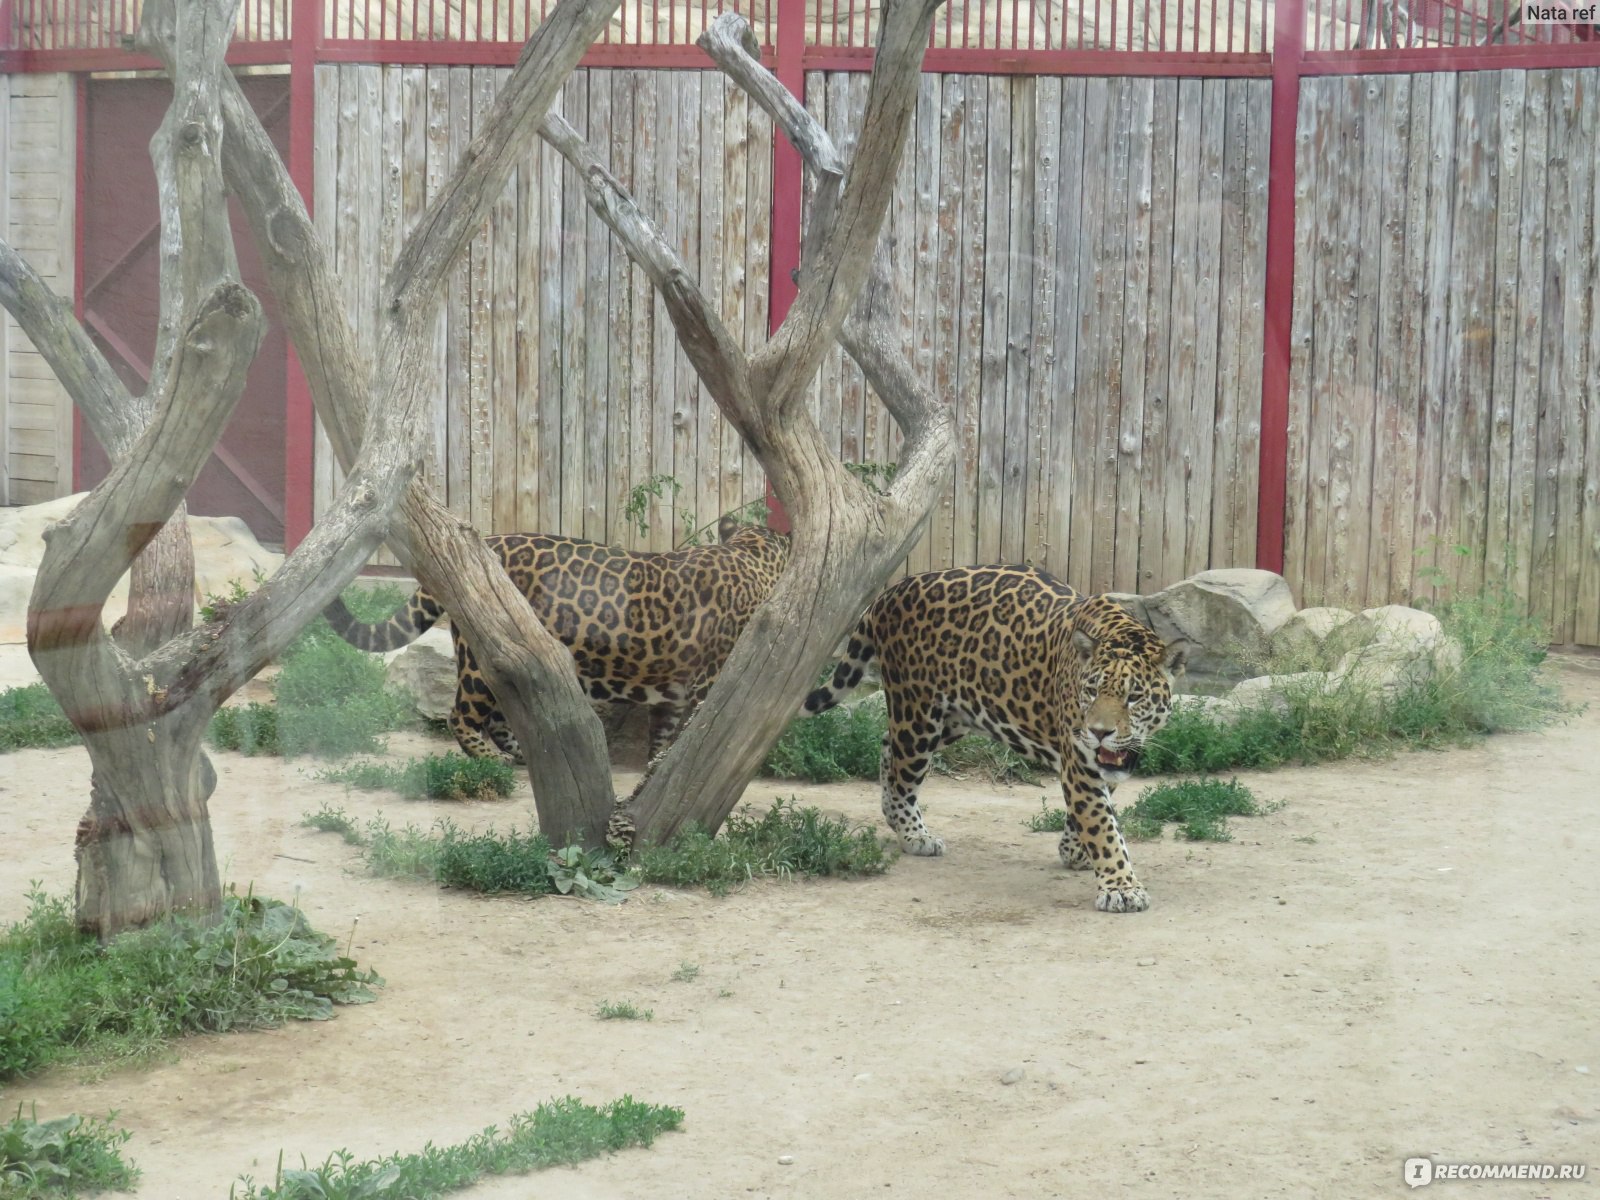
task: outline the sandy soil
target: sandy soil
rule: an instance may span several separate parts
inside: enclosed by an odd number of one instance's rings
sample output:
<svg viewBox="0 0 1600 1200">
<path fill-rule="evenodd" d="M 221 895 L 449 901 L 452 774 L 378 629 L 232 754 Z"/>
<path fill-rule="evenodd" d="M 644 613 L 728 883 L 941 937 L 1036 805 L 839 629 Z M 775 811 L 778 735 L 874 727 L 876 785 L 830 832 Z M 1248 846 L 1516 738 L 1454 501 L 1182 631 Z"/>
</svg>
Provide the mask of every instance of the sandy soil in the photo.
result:
<svg viewBox="0 0 1600 1200">
<path fill-rule="evenodd" d="M 1400 1196 L 1403 1158 L 1588 1162 L 1586 1183 L 1440 1183 L 1447 1194 L 1516 1197 L 1592 1195 L 1600 1181 L 1600 968 L 1593 937 L 1600 906 L 1600 659 L 1566 658 L 1562 684 L 1591 710 L 1565 727 L 1466 750 L 1247 777 L 1277 813 L 1238 822 L 1232 844 L 1135 846 L 1154 907 L 1130 917 L 1095 913 L 1090 879 L 1060 870 L 1051 837 L 1022 828 L 1044 792 L 937 779 L 927 787 L 931 822 L 950 842 L 947 858 L 905 861 L 868 882 L 758 883 L 724 899 L 647 887 L 620 908 L 568 900 L 485 899 L 363 877 L 349 848 L 296 822 L 325 799 L 399 822 L 526 823 L 530 798 L 461 807 L 346 795 L 293 765 L 222 755 L 214 827 L 229 878 L 301 904 L 389 980 L 381 1000 L 321 1024 L 186 1042 L 172 1063 L 89 1082 L 65 1071 L 5 1089 L 4 1105 L 36 1100 L 42 1114 L 119 1110 L 150 1199 L 220 1198 L 241 1171 L 268 1178 L 280 1149 L 316 1161 L 341 1146 L 363 1157 L 458 1139 L 555 1095 L 605 1101 L 624 1093 L 685 1108 L 686 1127 L 649 1150 L 477 1188 L 472 1197 L 1081 1197 Z M 80 750 L 13 754 L 0 767 L 0 920 L 21 915 L 27 881 L 71 887 L 70 835 L 84 802 L 87 764 Z M 787 787 L 765 782 L 749 791 L 763 807 L 780 791 L 865 822 L 878 820 L 872 787 Z M 625 998 L 655 1010 L 650 1023 L 597 1021 L 597 1002 Z M 684 961 L 701 967 L 692 983 L 671 980 Z"/>
</svg>

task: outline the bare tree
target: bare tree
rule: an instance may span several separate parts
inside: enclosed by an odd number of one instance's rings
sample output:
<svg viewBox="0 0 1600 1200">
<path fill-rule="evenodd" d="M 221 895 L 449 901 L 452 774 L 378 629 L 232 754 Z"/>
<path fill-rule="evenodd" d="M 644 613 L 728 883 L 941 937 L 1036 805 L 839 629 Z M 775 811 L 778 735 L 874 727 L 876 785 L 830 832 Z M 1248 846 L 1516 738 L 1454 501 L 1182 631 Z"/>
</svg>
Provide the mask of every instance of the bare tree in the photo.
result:
<svg viewBox="0 0 1600 1200">
<path fill-rule="evenodd" d="M 439 303 L 441 280 L 502 189 L 519 152 L 585 49 L 601 31 L 617 0 L 563 0 L 529 42 L 489 122 L 403 251 L 386 284 L 382 343 L 359 355 L 306 214 L 276 155 L 222 63 L 238 0 L 146 0 L 139 46 L 162 59 L 174 83 L 174 101 L 151 146 L 161 208 L 160 319 L 151 385 L 142 398 L 129 395 L 61 301 L 8 245 L 0 241 L 0 299 L 34 341 L 113 458 L 112 473 L 69 518 L 49 530 L 27 622 L 29 649 L 38 669 L 85 740 L 93 767 L 90 806 L 77 832 L 79 924 L 104 938 L 176 910 L 215 911 L 221 892 L 206 807 L 216 779 L 200 747 L 206 725 L 221 702 L 270 661 L 347 582 L 390 530 L 390 516 L 402 500 L 418 577 L 448 604 L 476 643 L 503 653 L 502 702 L 521 736 L 535 725 L 530 695 L 542 689 L 537 725 L 554 739 L 529 767 L 552 809 L 598 829 L 611 800 L 601 732 L 560 646 L 539 626 L 491 556 L 414 481 L 428 395 L 420 367 Z M 349 472 L 331 509 L 271 579 L 218 623 L 192 630 L 192 556 L 181 502 L 238 400 L 262 331 L 261 307 L 239 280 L 225 202 L 223 165 L 246 208 L 311 381 L 318 408 Z M 101 615 L 112 586 L 132 566 L 129 614 L 108 636 Z"/>
<path fill-rule="evenodd" d="M 921 61 L 939 0 L 888 0 L 855 155 L 846 169 L 826 133 L 759 63 L 755 41 L 742 17 L 724 13 L 698 44 L 777 121 L 818 175 L 799 293 L 785 321 L 767 344 L 748 356 L 732 337 L 669 246 L 565 122 L 549 116 L 540 132 L 580 171 L 591 204 L 660 291 L 685 350 L 718 406 L 755 451 L 791 520 L 793 543 L 789 568 L 768 602 L 754 615 L 714 687 L 675 743 L 643 781 L 625 809 L 637 841 L 662 842 L 691 821 L 711 830 L 721 826 L 829 655 L 908 551 L 933 502 L 953 457 L 952 413 L 922 388 L 882 330 L 890 298 L 882 285 L 860 295 L 874 257 L 914 108 Z M 905 435 L 898 470 L 886 495 L 871 491 L 847 471 L 806 410 L 806 391 L 827 349 L 837 339 L 855 359 Z"/>
</svg>

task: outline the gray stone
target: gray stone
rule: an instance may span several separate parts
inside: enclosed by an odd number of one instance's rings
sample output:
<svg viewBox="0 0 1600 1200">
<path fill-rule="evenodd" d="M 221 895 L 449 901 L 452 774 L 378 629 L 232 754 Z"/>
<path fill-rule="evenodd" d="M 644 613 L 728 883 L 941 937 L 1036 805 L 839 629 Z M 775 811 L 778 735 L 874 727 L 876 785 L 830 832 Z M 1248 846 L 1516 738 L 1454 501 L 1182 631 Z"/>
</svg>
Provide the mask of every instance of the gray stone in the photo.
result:
<svg viewBox="0 0 1600 1200">
<path fill-rule="evenodd" d="M 1237 721 L 1242 711 L 1238 703 L 1230 698 L 1205 695 L 1184 695 L 1174 695 L 1174 711 L 1199 711 L 1214 722 L 1221 724 L 1230 724 Z"/>
<path fill-rule="evenodd" d="M 450 632 L 446 628 L 435 626 L 409 646 L 388 655 L 387 682 L 409 696 L 418 714 L 427 719 L 443 720 L 454 705 L 456 686 L 456 667 Z"/>
<path fill-rule="evenodd" d="M 1277 663 L 1326 669 L 1332 666 L 1343 651 L 1349 648 L 1352 637 L 1358 636 L 1361 628 L 1354 613 L 1334 607 L 1312 607 L 1295 612 L 1272 636 L 1272 657 Z"/>
<path fill-rule="evenodd" d="M 1282 675 L 1257 676 L 1241 681 L 1228 695 L 1227 700 L 1242 709 L 1249 707 L 1269 707 L 1281 711 L 1287 711 L 1288 703 L 1284 696 L 1285 690 L 1293 688 L 1320 688 L 1325 685 L 1327 677 L 1323 672 L 1300 672 Z"/>
<path fill-rule="evenodd" d="M 1000 1082 L 1004 1085 L 1013 1085 L 1021 1081 L 1025 1076 L 1025 1070 L 1021 1067 L 1015 1067 L 1006 1071 L 1000 1078 Z"/>
<path fill-rule="evenodd" d="M 1272 635 L 1295 614 L 1294 600 L 1286 580 L 1271 572 L 1242 568 L 1205 571 L 1144 599 L 1148 625 L 1169 642 L 1182 638 L 1190 643 L 1188 670 L 1203 677 L 1236 674 L 1267 659 Z"/>
<path fill-rule="evenodd" d="M 0 570 L 0 601 L 0 642 L 13 640 L 13 635 L 25 630 L 27 599 L 32 587 L 31 576 L 36 572 L 45 550 L 43 531 L 72 514 L 88 493 L 79 493 L 32 506 L 0 509 Z M 209 595 L 227 595 L 236 579 L 247 589 L 255 587 L 255 574 L 269 575 L 281 565 L 284 557 L 261 546 L 241 519 L 233 517 L 189 517 L 196 566 L 195 601 L 197 606 Z M 103 613 L 108 628 L 126 611 L 128 580 L 125 575 L 113 590 Z M 19 571 L 26 572 L 30 580 L 20 594 Z"/>
<path fill-rule="evenodd" d="M 1360 643 L 1341 657 L 1331 673 L 1332 683 L 1349 683 L 1392 691 L 1425 682 L 1438 673 L 1457 669 L 1462 659 L 1461 647 L 1445 633 L 1438 619 L 1430 613 L 1405 606 L 1392 605 L 1363 611 L 1359 617 Z"/>
</svg>

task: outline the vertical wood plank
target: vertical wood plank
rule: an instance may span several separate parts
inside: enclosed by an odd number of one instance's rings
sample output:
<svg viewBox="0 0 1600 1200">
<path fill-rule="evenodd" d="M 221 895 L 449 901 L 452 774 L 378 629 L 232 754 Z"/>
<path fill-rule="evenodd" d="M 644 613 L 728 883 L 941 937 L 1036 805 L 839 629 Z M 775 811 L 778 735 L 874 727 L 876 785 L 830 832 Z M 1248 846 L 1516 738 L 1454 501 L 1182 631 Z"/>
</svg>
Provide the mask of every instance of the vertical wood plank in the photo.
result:
<svg viewBox="0 0 1600 1200">
<path fill-rule="evenodd" d="M 725 301 L 722 290 L 725 274 L 725 255 L 728 241 L 724 210 L 725 203 L 723 161 L 726 156 L 726 132 L 724 126 L 726 77 L 717 72 L 704 73 L 701 84 L 699 128 L 701 161 L 698 169 L 701 193 L 699 238 L 700 248 L 699 280 L 713 311 L 725 313 Z M 702 383 L 695 390 L 697 519 L 702 526 L 719 517 L 724 510 L 721 501 L 721 444 L 723 423 L 720 410 Z"/>
<path fill-rule="evenodd" d="M 659 469 L 655 447 L 654 409 L 658 402 L 657 373 L 670 368 L 656 361 L 656 303 L 654 289 L 641 268 L 630 267 L 632 307 L 632 374 L 629 403 L 631 418 L 629 489 L 642 484 Z M 657 162 L 659 72 L 639 71 L 636 78 L 634 141 L 634 193 L 643 213 L 654 215 L 660 210 Z M 626 544 L 634 548 L 647 548 L 652 544 L 648 534 L 642 535 L 631 525 L 626 530 Z"/>
<path fill-rule="evenodd" d="M 561 438 L 559 532 L 568 536 L 583 536 L 586 500 L 584 470 L 587 459 L 588 422 L 586 408 L 589 395 L 587 368 L 585 310 L 589 304 L 586 223 L 587 205 L 581 189 L 562 163 L 560 191 L 561 282 L 560 433 Z M 563 114 L 579 133 L 587 136 L 592 128 L 588 119 L 588 71 L 576 71 L 563 88 Z"/>
<path fill-rule="evenodd" d="M 608 340 L 611 349 L 607 381 L 607 445 L 606 482 L 607 510 L 603 536 L 608 542 L 623 543 L 629 540 L 623 513 L 632 483 L 633 451 L 636 435 L 632 400 L 635 374 L 634 307 L 631 259 L 613 242 L 608 249 L 608 306 L 611 328 Z M 635 189 L 634 132 L 637 127 L 636 105 L 639 71 L 619 70 L 608 73 L 611 90 L 610 165 L 614 174 L 631 192 Z"/>
<path fill-rule="evenodd" d="M 956 438 L 956 517 L 953 537 L 956 565 L 984 562 L 979 541 L 980 450 L 979 439 L 983 389 L 984 299 L 986 294 L 988 163 L 988 85 L 983 77 L 966 77 L 962 80 L 967 114 L 963 130 L 966 174 L 963 190 L 967 199 L 962 208 L 961 296 L 958 332 L 961 346 L 955 402 Z"/>
<path fill-rule="evenodd" d="M 468 509 L 472 525 L 481 535 L 491 532 L 493 517 L 492 415 L 495 324 L 493 318 L 494 297 L 492 271 L 494 228 L 488 222 L 478 230 L 469 247 L 469 317 L 470 339 L 467 467 L 470 499 Z M 472 70 L 472 123 L 474 130 L 484 122 L 493 101 L 496 84 L 494 68 L 482 67 Z"/>
<path fill-rule="evenodd" d="M 989 77 L 984 81 L 987 92 L 987 117 L 985 233 L 986 253 L 983 260 L 982 362 L 977 399 L 978 446 L 977 557 L 980 562 L 997 562 L 1006 557 L 1001 539 L 1002 495 L 1006 484 L 1004 456 L 1008 362 L 1008 268 L 1016 269 L 1010 257 L 1011 113 L 1006 77 Z"/>
<path fill-rule="evenodd" d="M 1036 168 L 1032 195 L 1026 199 L 1033 212 L 1033 237 L 1027 250 L 1034 263 L 1030 324 L 1024 327 L 1030 370 L 1030 383 L 1025 437 L 1027 510 L 1023 549 L 1024 560 L 1043 567 L 1049 562 L 1049 515 L 1051 435 L 1055 407 L 1062 390 L 1054 334 L 1056 325 L 1058 214 L 1061 196 L 1062 81 L 1057 77 L 1042 77 L 1036 83 L 1035 109 Z"/>
<path fill-rule="evenodd" d="M 465 254 L 452 271 L 446 292 L 446 452 L 445 456 L 446 502 L 455 514 L 471 521 L 472 377 L 471 311 L 472 297 L 472 257 Z M 449 147 L 446 177 L 453 172 L 470 140 L 472 127 L 472 68 L 453 67 L 449 69 Z"/>
<path fill-rule="evenodd" d="M 1124 281 L 1119 423 L 1115 435 L 1116 531 L 1109 585 L 1113 590 L 1135 592 L 1139 589 L 1139 557 L 1144 451 L 1145 366 L 1150 332 L 1147 322 L 1152 253 L 1154 85 L 1150 79 L 1135 79 L 1128 82 L 1131 102 L 1128 135 L 1130 150 L 1126 226 L 1126 265 Z"/>
<path fill-rule="evenodd" d="M 1037 79 L 1025 76 L 1007 80 L 1004 95 L 1012 110 L 1009 192 L 1010 222 L 1007 279 L 1003 445 L 1001 497 L 1000 557 L 1009 563 L 1024 560 L 1029 522 L 1029 471 L 1033 364 L 1030 339 L 1036 317 L 1033 308 L 1036 261 L 1034 252 L 1037 212 L 1034 203 L 1039 158 L 1036 118 Z"/>
<path fill-rule="evenodd" d="M 1393 522 L 1394 549 L 1390 571 L 1390 594 L 1408 603 L 1417 593 L 1417 520 L 1422 482 L 1421 441 L 1424 418 L 1422 374 L 1426 339 L 1425 305 L 1428 283 L 1430 130 L 1433 87 L 1429 74 L 1411 77 L 1410 119 L 1406 134 L 1406 159 L 1405 230 L 1399 320 L 1400 337 L 1396 365 L 1397 398 L 1400 404 L 1395 486 L 1397 500 Z"/>
<path fill-rule="evenodd" d="M 1599 127 L 1597 86 L 1590 71 L 1575 71 L 1570 120 L 1572 132 L 1567 146 L 1568 228 L 1566 243 L 1561 384 L 1559 395 L 1561 439 L 1556 550 L 1557 591 L 1555 638 L 1566 643 L 1575 640 L 1583 556 L 1583 504 L 1587 478 L 1585 410 L 1594 403 L 1584 400 L 1588 377 L 1588 334 L 1594 299 L 1594 235 L 1592 174 L 1595 160 L 1593 132 Z"/>
<path fill-rule="evenodd" d="M 1111 82 L 1105 79 L 1084 80 L 1079 188 L 1082 197 L 1077 240 L 1073 246 L 1077 279 L 1072 314 L 1075 332 L 1072 434 L 1068 448 L 1072 464 L 1066 550 L 1068 579 L 1080 590 L 1095 590 L 1098 582 L 1093 569 L 1096 472 L 1100 455 L 1098 418 L 1106 403 L 1104 372 L 1105 346 L 1101 335 L 1103 267 L 1100 261 L 1106 221 L 1106 181 L 1103 174 L 1112 139 Z"/>
<path fill-rule="evenodd" d="M 516 474 L 516 530 L 542 532 L 541 496 L 545 483 L 542 473 L 542 411 L 544 396 L 540 367 L 547 332 L 542 317 L 541 295 L 544 287 L 543 213 L 546 197 L 542 171 L 543 155 L 540 144 L 530 146 L 517 171 L 517 309 L 515 435 L 513 450 Z"/>
<path fill-rule="evenodd" d="M 1222 567 L 1250 566 L 1254 559 L 1254 525 L 1247 540 L 1240 526 L 1241 494 L 1250 481 L 1236 458 L 1247 403 L 1242 382 L 1246 372 L 1259 376 L 1259 361 L 1247 368 L 1242 358 L 1242 329 L 1245 299 L 1245 256 L 1244 225 L 1247 206 L 1245 175 L 1248 151 L 1249 93 L 1243 80 L 1228 80 L 1225 85 L 1220 214 L 1216 433 L 1212 457 L 1210 566 Z"/>
<path fill-rule="evenodd" d="M 1526 112 L 1526 71 L 1501 72 L 1498 112 L 1490 116 L 1497 121 L 1499 142 L 1497 191 L 1492 200 L 1494 258 L 1493 271 L 1492 379 L 1488 391 L 1487 493 L 1485 501 L 1483 570 L 1486 580 L 1500 586 L 1508 582 L 1511 533 L 1509 524 L 1518 348 L 1518 315 L 1523 299 L 1520 287 L 1520 226 L 1526 223 L 1523 207 L 1523 137 Z"/>
<path fill-rule="evenodd" d="M 612 239 L 601 218 L 585 203 L 580 202 L 581 223 L 572 232 L 585 241 L 583 302 L 571 315 L 583 325 L 584 382 L 580 408 L 585 456 L 579 461 L 582 537 L 598 540 L 606 538 L 607 524 L 609 417 L 613 392 L 609 375 L 616 333 L 609 306 L 610 255 L 625 253 Z M 603 161 L 609 160 L 606 143 L 613 125 L 611 79 L 613 71 L 593 70 L 586 72 L 590 141 Z M 582 194 L 575 178 L 570 190 Z"/>
<path fill-rule="evenodd" d="M 675 178 L 669 177 L 666 185 L 672 188 L 676 245 L 687 270 L 696 278 L 704 278 L 700 270 L 700 224 L 697 216 L 704 192 L 700 160 L 701 72 L 676 72 L 669 76 L 676 98 L 676 138 Z M 671 331 L 676 380 L 671 414 L 674 473 L 682 485 L 677 507 L 699 520 L 697 498 L 700 492 L 702 467 L 697 459 L 699 382 L 694 368 L 678 344 L 675 332 Z M 671 544 L 677 544 L 683 536 L 682 523 Z"/>
<path fill-rule="evenodd" d="M 774 125 L 765 115 L 752 106 L 750 113 L 750 132 L 748 194 L 749 232 L 745 242 L 747 291 L 745 344 L 751 352 L 767 342 L 769 328 L 773 182 L 772 175 Z M 765 494 L 766 482 L 764 472 L 754 452 L 744 446 L 745 495 L 757 498 Z"/>
<path fill-rule="evenodd" d="M 1546 175 L 1549 131 L 1548 72 L 1529 72 L 1525 77 L 1525 103 L 1521 160 L 1523 185 L 1518 222 L 1516 356 L 1513 387 L 1514 396 L 1509 471 L 1507 527 L 1507 572 L 1510 589 L 1525 603 L 1530 602 L 1535 523 L 1535 493 L 1538 471 L 1538 435 L 1541 407 L 1540 381 L 1546 223 Z"/>
<path fill-rule="evenodd" d="M 1382 141 L 1378 159 L 1365 181 L 1379 235 L 1369 251 L 1378 253 L 1378 279 L 1371 329 L 1363 328 L 1363 335 L 1371 339 L 1375 350 L 1374 419 L 1372 435 L 1372 500 L 1369 518 L 1369 550 L 1366 598 L 1370 605 L 1390 602 L 1401 525 L 1397 517 L 1406 487 L 1404 481 L 1414 462 L 1414 398 L 1407 389 L 1415 386 L 1414 373 L 1406 370 L 1405 333 L 1411 315 L 1405 299 L 1408 188 L 1407 153 L 1411 127 L 1411 79 L 1401 74 L 1384 79 L 1380 110 L 1373 120 Z"/>
<path fill-rule="evenodd" d="M 1424 296 L 1424 327 L 1422 401 L 1419 442 L 1421 466 L 1419 480 L 1415 558 L 1418 563 L 1419 595 L 1437 599 L 1433 573 L 1445 566 L 1442 543 L 1448 531 L 1443 528 L 1440 518 L 1444 436 L 1443 429 L 1448 401 L 1445 386 L 1448 353 L 1447 334 L 1451 295 L 1453 172 L 1452 151 L 1456 119 L 1457 76 L 1447 74 L 1434 76 L 1429 132 L 1427 287 Z"/>
<path fill-rule="evenodd" d="M 1537 458 L 1530 591 L 1533 611 L 1549 628 L 1558 641 L 1566 617 L 1557 580 L 1558 561 L 1556 551 L 1561 462 L 1562 413 L 1565 396 L 1562 376 L 1566 275 L 1565 265 L 1570 258 L 1570 154 L 1576 75 L 1566 71 L 1548 72 L 1548 128 L 1545 220 L 1546 244 L 1542 306 Z"/>
<path fill-rule="evenodd" d="M 920 78 L 913 137 L 914 171 L 909 221 L 907 255 L 912 273 L 906 296 L 913 309 L 912 365 L 918 380 L 938 397 L 945 395 L 935 388 L 935 358 L 939 330 L 938 295 L 938 251 L 940 232 L 937 189 L 940 170 L 940 134 L 941 91 L 939 75 L 925 72 Z M 918 572 L 946 568 L 949 564 L 936 549 L 935 521 L 931 516 L 911 554 L 908 570 Z M 940 507 L 944 497 L 935 497 L 934 510 Z"/>
<path fill-rule="evenodd" d="M 1313 295 L 1319 246 L 1318 237 L 1319 214 L 1314 203 L 1321 149 L 1327 132 L 1321 119 L 1327 90 L 1324 80 L 1303 83 L 1297 120 L 1295 203 L 1296 217 L 1295 252 L 1290 351 L 1290 383 L 1286 449 L 1285 576 L 1302 607 L 1321 602 L 1312 598 L 1306 571 L 1306 559 L 1312 474 L 1308 456 L 1310 417 L 1316 365 Z"/>
<path fill-rule="evenodd" d="M 1172 583 L 1187 575 L 1189 528 L 1189 492 L 1195 445 L 1206 433 L 1195 428 L 1198 309 L 1203 302 L 1198 289 L 1197 267 L 1199 255 L 1203 97 L 1201 80 L 1180 80 L 1179 84 L 1176 134 L 1172 301 L 1170 329 L 1167 428 L 1165 451 L 1162 578 Z"/>
<path fill-rule="evenodd" d="M 507 533 L 520 530 L 517 468 L 519 460 L 517 419 L 518 399 L 518 344 L 524 332 L 520 314 L 519 242 L 520 172 L 515 169 L 496 203 L 490 222 L 492 254 L 492 387 L 486 448 L 491 469 L 489 527 L 484 532 Z M 495 91 L 504 86 L 510 69 L 497 71 Z"/>
<path fill-rule="evenodd" d="M 566 392 L 564 366 L 566 308 L 563 293 L 565 163 L 557 151 L 541 140 L 537 148 L 539 197 L 535 209 L 539 223 L 538 316 L 541 332 L 538 354 L 538 515 L 537 530 L 548 533 L 565 533 L 562 510 L 564 428 L 562 422 Z M 566 88 L 558 92 L 551 110 L 572 120 Z"/>
<path fill-rule="evenodd" d="M 960 256 L 965 217 L 966 142 L 964 132 L 967 114 L 964 81 L 961 76 L 947 75 L 940 78 L 939 113 L 939 153 L 937 203 L 937 252 L 933 277 L 935 337 L 932 384 L 936 397 L 953 402 L 958 395 L 963 271 Z M 966 560 L 957 557 L 956 541 L 956 494 L 960 479 L 959 454 L 947 475 L 945 486 L 935 502 L 930 522 L 931 559 L 937 567 L 950 567 Z"/>
<path fill-rule="evenodd" d="M 731 332 L 740 339 L 747 353 L 755 348 L 743 337 L 745 314 L 750 302 L 746 262 L 749 231 L 749 185 L 751 133 L 751 114 L 747 93 L 737 86 L 723 87 L 724 145 L 721 164 L 723 196 L 722 315 Z M 733 424 L 722 420 L 719 451 L 720 481 L 719 511 L 726 512 L 758 498 L 745 476 L 743 440 Z"/>
<path fill-rule="evenodd" d="M 1219 314 L 1218 297 L 1220 267 L 1226 80 L 1209 78 L 1202 83 L 1199 199 L 1196 255 L 1197 289 L 1195 380 L 1190 433 L 1194 439 L 1186 514 L 1188 525 L 1185 574 L 1193 574 L 1211 566 L 1211 498 L 1214 452 L 1219 414 L 1218 375 Z"/>
<path fill-rule="evenodd" d="M 1149 225 L 1151 248 L 1149 285 L 1145 305 L 1146 339 L 1143 368 L 1146 395 L 1143 410 L 1140 519 L 1138 592 L 1156 592 L 1171 583 L 1165 549 L 1166 497 L 1170 479 L 1166 468 L 1171 460 L 1170 373 L 1171 332 L 1174 324 L 1175 228 L 1178 80 L 1166 79 L 1154 81 L 1150 140 L 1152 164 Z"/>
<path fill-rule="evenodd" d="M 1264 350 L 1264 303 L 1266 272 L 1266 224 L 1271 122 L 1271 84 L 1267 80 L 1239 81 L 1248 95 L 1247 112 L 1248 119 L 1243 234 L 1245 250 L 1244 300 L 1241 331 L 1240 418 L 1235 463 L 1236 495 L 1234 516 L 1237 526 L 1236 555 L 1240 564 L 1254 564 L 1259 507 L 1261 414 L 1260 409 L 1259 370 Z"/>
<path fill-rule="evenodd" d="M 1588 181 L 1590 248 L 1586 292 L 1589 323 L 1586 359 L 1588 376 L 1582 392 L 1587 402 L 1574 406 L 1585 419 L 1584 463 L 1577 496 L 1582 506 L 1581 527 L 1576 533 L 1579 558 L 1578 592 L 1574 607 L 1573 641 L 1590 646 L 1600 645 L 1600 306 L 1593 293 L 1600 285 L 1600 171 L 1593 154 L 1588 154 L 1583 165 Z M 1588 71 L 1586 128 L 1592 132 L 1600 121 L 1600 71 Z"/>
<path fill-rule="evenodd" d="M 694 482 L 678 476 L 674 457 L 677 449 L 674 416 L 678 409 L 681 350 L 663 302 L 657 295 L 654 299 L 652 433 L 652 474 L 671 476 L 692 488 Z M 679 145 L 678 130 L 679 91 L 673 73 L 660 72 L 656 94 L 656 188 L 657 206 L 652 213 L 667 244 L 680 247 L 680 225 L 687 216 L 680 211 L 677 186 Z M 674 545 L 676 500 L 668 499 L 651 513 L 648 543 L 651 550 L 669 550 Z"/>
</svg>

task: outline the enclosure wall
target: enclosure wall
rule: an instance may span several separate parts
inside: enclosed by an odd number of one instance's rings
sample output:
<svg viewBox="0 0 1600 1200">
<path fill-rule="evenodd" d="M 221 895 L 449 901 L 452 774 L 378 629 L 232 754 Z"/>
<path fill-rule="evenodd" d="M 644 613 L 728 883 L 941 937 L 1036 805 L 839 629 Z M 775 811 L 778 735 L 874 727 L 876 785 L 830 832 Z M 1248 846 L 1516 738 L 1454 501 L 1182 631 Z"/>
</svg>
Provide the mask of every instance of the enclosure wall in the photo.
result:
<svg viewBox="0 0 1600 1200">
<path fill-rule="evenodd" d="M 0 224 L 10 245 L 25 257 L 60 296 L 74 295 L 77 111 L 75 82 L 70 74 L 8 74 L 0 82 Z M 54 375 L 8 313 L 0 312 L 4 328 L 0 343 L 0 504 L 32 504 L 69 493 L 72 485 L 72 406 Z"/>
<path fill-rule="evenodd" d="M 666 549 L 673 543 L 676 508 L 702 522 L 765 493 L 760 468 L 698 381 L 649 282 L 586 205 L 577 177 L 551 149 L 542 146 L 525 160 L 449 285 L 435 353 L 436 402 L 428 478 L 452 508 L 484 532 L 538 530 Z M 594 69 L 576 72 L 561 92 L 559 111 L 581 131 L 596 130 L 594 149 L 661 227 L 729 324 L 752 346 L 766 336 L 770 242 L 772 128 L 743 92 L 715 73 Z M 407 232 L 449 171 L 508 73 L 501 69 L 319 66 L 317 70 L 316 221 L 331 247 L 362 338 L 374 337 L 379 281 Z M 649 533 L 640 537 L 622 514 L 632 488 L 656 476 L 672 476 L 685 487 L 674 504 L 648 510 Z M 331 496 L 337 477 L 327 440 L 318 432 L 315 493 L 319 512 Z"/>
<path fill-rule="evenodd" d="M 1600 320 L 1596 304 L 1600 183 L 1596 150 L 1600 119 L 1600 69 L 1318 78 L 1304 81 L 1299 115 L 1295 287 L 1285 574 L 1303 604 L 1362 605 L 1473 591 L 1503 575 L 1563 642 L 1600 643 Z"/>
</svg>

